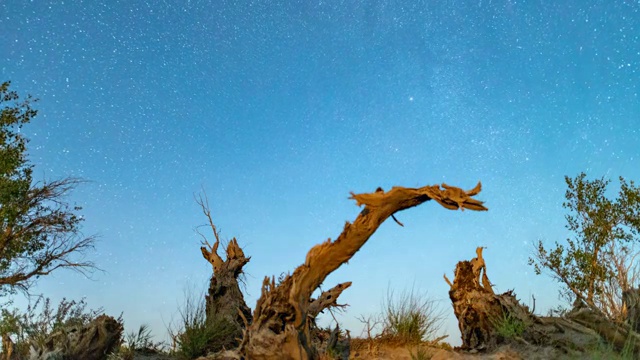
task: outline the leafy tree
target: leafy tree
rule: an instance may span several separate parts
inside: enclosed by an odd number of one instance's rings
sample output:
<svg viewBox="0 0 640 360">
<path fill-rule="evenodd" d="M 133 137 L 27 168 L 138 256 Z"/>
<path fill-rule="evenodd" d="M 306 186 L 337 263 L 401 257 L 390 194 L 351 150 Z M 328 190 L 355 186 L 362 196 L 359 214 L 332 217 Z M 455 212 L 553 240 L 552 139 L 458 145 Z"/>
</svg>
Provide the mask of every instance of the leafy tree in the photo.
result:
<svg viewBox="0 0 640 360">
<path fill-rule="evenodd" d="M 27 141 L 20 129 L 38 113 L 31 106 L 35 100 L 29 97 L 22 101 L 15 91 L 9 90 L 10 82 L 5 82 L 0 85 L 0 296 L 20 290 L 27 292 L 37 278 L 60 268 L 70 268 L 85 274 L 95 268 L 92 262 L 74 260 L 74 255 L 84 253 L 88 248 L 93 248 L 95 238 L 82 236 L 79 228 L 83 218 L 76 214 L 81 208 L 69 205 L 64 197 L 82 181 L 75 178 L 68 178 L 52 181 L 34 182 L 32 176 L 33 165 L 27 159 Z"/>
<path fill-rule="evenodd" d="M 569 302 L 578 299 L 590 306 L 600 309 L 610 318 L 619 319 L 623 317 L 621 300 L 622 292 L 636 285 L 639 274 L 636 259 L 639 253 L 634 246 L 640 239 L 640 189 L 634 185 L 634 181 L 627 182 L 623 177 L 619 178 L 621 186 L 616 199 L 607 198 L 607 187 L 611 181 L 603 179 L 587 180 L 585 173 L 581 173 L 575 178 L 565 177 L 567 188 L 563 205 L 569 212 L 565 217 L 567 221 L 566 228 L 576 235 L 566 240 L 566 244 L 555 242 L 555 247 L 546 248 L 540 240 L 533 255 L 529 260 L 538 275 L 544 270 L 548 270 L 554 278 L 564 286 L 562 293 Z"/>
</svg>

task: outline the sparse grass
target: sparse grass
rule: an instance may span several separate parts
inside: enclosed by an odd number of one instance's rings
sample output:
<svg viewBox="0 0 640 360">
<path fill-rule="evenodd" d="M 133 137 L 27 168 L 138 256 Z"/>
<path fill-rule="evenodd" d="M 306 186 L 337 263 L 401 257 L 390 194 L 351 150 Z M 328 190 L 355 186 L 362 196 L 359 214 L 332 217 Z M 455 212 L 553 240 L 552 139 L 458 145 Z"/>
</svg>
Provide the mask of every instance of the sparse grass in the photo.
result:
<svg viewBox="0 0 640 360">
<path fill-rule="evenodd" d="M 222 317 L 217 317 L 207 320 L 204 296 L 195 297 L 192 292 L 187 292 L 185 303 L 179 311 L 180 317 L 178 330 L 169 329 L 170 334 L 175 343 L 175 348 L 174 355 L 181 359 L 194 359 L 200 356 L 204 356 L 211 352 L 215 352 L 223 349 L 223 347 L 229 348 L 236 344 L 236 337 L 238 333 L 238 327 L 230 321 Z"/>
<path fill-rule="evenodd" d="M 576 360 L 579 358 L 589 360 L 633 360 L 637 359 L 637 358 L 630 349 L 626 347 L 620 352 L 616 351 L 612 345 L 607 343 L 601 343 L 600 346 L 588 354 L 582 355 L 575 357 Z"/>
<path fill-rule="evenodd" d="M 148 325 L 144 324 L 139 327 L 138 333 L 131 332 L 126 335 L 125 342 L 128 348 L 134 351 L 149 348 L 155 347 L 151 339 L 152 339 L 151 332 Z"/>
<path fill-rule="evenodd" d="M 592 353 L 588 359 L 595 360 L 605 359 L 620 360 L 633 360 L 638 358 L 637 354 L 634 354 L 634 349 L 633 347 L 635 339 L 630 333 L 625 342 L 623 348 L 619 351 L 617 351 L 614 345 L 605 341 L 602 341 L 597 349 Z M 633 325 L 629 328 L 633 329 Z"/>
<path fill-rule="evenodd" d="M 163 352 L 166 348 L 165 344 L 162 342 L 153 342 L 151 331 L 147 325 L 143 324 L 139 328 L 137 333 L 132 331 L 126 334 L 123 344 L 114 352 L 109 355 L 108 360 L 133 360 L 136 352 L 159 353 Z"/>
<path fill-rule="evenodd" d="M 527 327 L 527 325 L 524 321 L 512 316 L 509 312 L 503 311 L 502 316 L 498 316 L 491 320 L 497 333 L 501 336 L 506 339 L 512 339 L 517 338 L 522 336 Z"/>
<path fill-rule="evenodd" d="M 386 300 L 383 304 L 383 330 L 382 335 L 404 343 L 418 343 L 424 340 L 430 340 L 434 338 L 441 328 L 444 317 L 444 312 L 436 307 L 436 302 L 423 294 L 416 294 L 413 288 L 409 291 L 405 291 L 395 298 L 392 290 L 388 290 Z"/>
<path fill-rule="evenodd" d="M 431 357 L 428 353 L 423 347 L 419 346 L 416 347 L 416 351 L 415 353 L 411 352 L 410 355 L 412 360 L 429 360 Z"/>
</svg>

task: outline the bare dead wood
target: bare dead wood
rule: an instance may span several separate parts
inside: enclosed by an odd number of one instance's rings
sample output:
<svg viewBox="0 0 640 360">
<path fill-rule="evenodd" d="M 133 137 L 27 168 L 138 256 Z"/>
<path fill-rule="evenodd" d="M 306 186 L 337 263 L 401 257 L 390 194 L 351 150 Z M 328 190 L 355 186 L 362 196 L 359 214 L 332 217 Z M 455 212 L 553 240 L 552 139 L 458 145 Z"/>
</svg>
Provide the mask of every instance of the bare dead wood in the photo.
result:
<svg viewBox="0 0 640 360">
<path fill-rule="evenodd" d="M 14 347 L 15 344 L 7 333 L 3 333 L 2 336 L 2 351 L 0 354 L 1 355 L 3 360 L 11 360 L 12 358 L 13 351 Z"/>
<path fill-rule="evenodd" d="M 239 344 L 235 339 L 241 337 L 245 328 L 252 320 L 251 310 L 246 304 L 238 282 L 245 265 L 250 261 L 250 257 L 246 257 L 243 251 L 235 238 L 228 242 L 226 249 L 226 256 L 224 260 L 217 252 L 220 244 L 220 236 L 211 214 L 208 199 L 203 191 L 204 196 L 200 195 L 196 200 L 206 218 L 215 238 L 213 245 L 208 242 L 206 236 L 198 231 L 202 239 L 201 254 L 212 266 L 213 273 L 211 277 L 208 292 L 205 298 L 205 308 L 207 321 L 214 322 L 224 320 L 234 329 L 234 334 L 228 337 L 229 343 L 219 343 L 206 350 L 214 352 L 220 350 L 219 346 L 233 347 Z"/>
<path fill-rule="evenodd" d="M 337 300 L 341 293 L 349 287 L 351 286 L 352 282 L 346 282 L 337 285 L 333 288 L 329 290 L 322 292 L 320 296 L 316 299 L 311 301 L 309 305 L 308 314 L 309 318 L 315 319 L 319 313 L 326 309 L 330 307 L 335 307 L 342 308 L 346 306 L 337 304 Z"/>
<path fill-rule="evenodd" d="M 453 284 L 446 275 L 445 273 L 443 276 L 443 277 L 445 281 L 449 286 L 450 288 L 453 287 Z"/>
<path fill-rule="evenodd" d="M 478 247 L 476 251 L 477 257 L 469 261 L 459 262 L 456 266 L 454 279 L 450 287 L 449 295 L 454 307 L 454 313 L 457 317 L 464 349 L 485 349 L 494 347 L 498 344 L 493 320 L 502 317 L 502 308 L 493 291 L 486 275 L 486 265 L 482 256 L 483 247 Z M 480 280 L 482 276 L 482 284 Z"/>
<path fill-rule="evenodd" d="M 373 315 L 369 314 L 369 316 L 361 315 L 356 319 L 363 324 L 363 329 L 361 335 L 361 337 L 366 334 L 365 340 L 367 345 L 367 351 L 368 355 L 372 357 L 377 355 L 378 345 L 372 335 L 373 330 L 377 327 L 383 323 L 382 318 L 378 315 Z"/>
<path fill-rule="evenodd" d="M 558 349 L 565 353 L 583 353 L 591 351 L 600 345 L 603 341 L 617 350 L 622 350 L 624 346 L 635 354 L 640 354 L 640 336 L 630 331 L 630 326 L 609 321 L 604 314 L 588 306 L 578 304 L 565 318 L 537 317 L 528 308 L 517 300 L 512 290 L 501 294 L 495 294 L 486 273 L 486 264 L 482 255 L 483 248 L 476 248 L 477 257 L 469 261 L 461 261 L 456 266 L 454 280 L 449 293 L 462 337 L 462 349 L 491 351 L 502 344 L 514 342 L 527 345 L 546 346 Z M 519 334 L 506 335 L 498 329 L 508 323 L 518 324 L 523 331 Z"/>
<path fill-rule="evenodd" d="M 480 192 L 481 184 L 479 183 L 474 189 L 467 191 L 443 184 L 444 189 L 437 185 L 417 188 L 394 187 L 386 193 L 380 189 L 374 193 L 357 194 L 351 193 L 351 198 L 355 200 L 358 206 L 365 206 L 353 223 L 346 223 L 342 232 L 335 241 L 329 240 L 312 248 L 308 253 L 304 263 L 277 285 L 274 278 L 263 280 L 262 292 L 255 309 L 253 322 L 246 330 L 239 351 L 242 356 L 255 360 L 268 359 L 315 359 L 317 354 L 310 341 L 310 323 L 308 319 L 313 309 L 311 295 L 322 283 L 328 275 L 350 259 L 360 249 L 383 222 L 397 212 L 416 206 L 433 199 L 446 208 L 451 210 L 466 209 L 481 211 L 487 209 L 482 202 L 471 197 Z"/>
<path fill-rule="evenodd" d="M 32 344 L 31 354 L 30 359 L 37 360 L 46 360 L 56 358 L 60 358 L 72 360 L 104 360 L 108 354 L 114 350 L 119 344 L 122 334 L 123 328 L 122 324 L 112 317 L 105 315 L 101 315 L 86 325 L 82 326 L 77 326 L 63 327 L 52 334 L 40 345 Z"/>
<path fill-rule="evenodd" d="M 640 333 L 640 289 L 630 288 L 622 293 L 622 298 L 625 310 L 626 310 L 626 321 L 636 332 Z"/>
<path fill-rule="evenodd" d="M 396 215 L 392 214 L 391 217 L 399 226 L 404 227 L 404 224 L 399 221 L 395 216 Z M 384 192 L 384 190 L 380 187 L 379 186 L 376 190 L 376 192 Z"/>
<path fill-rule="evenodd" d="M 203 238 L 201 250 L 203 256 L 213 267 L 214 273 L 221 268 L 223 261 L 221 257 L 217 254 L 217 250 L 220 244 L 220 239 L 218 231 L 213 221 L 207 196 L 203 189 L 204 198 L 202 194 L 196 199 L 196 203 L 200 206 L 203 213 L 206 217 L 215 239 L 214 245 L 210 245 L 205 235 L 200 232 L 196 229 L 199 235 Z"/>
</svg>

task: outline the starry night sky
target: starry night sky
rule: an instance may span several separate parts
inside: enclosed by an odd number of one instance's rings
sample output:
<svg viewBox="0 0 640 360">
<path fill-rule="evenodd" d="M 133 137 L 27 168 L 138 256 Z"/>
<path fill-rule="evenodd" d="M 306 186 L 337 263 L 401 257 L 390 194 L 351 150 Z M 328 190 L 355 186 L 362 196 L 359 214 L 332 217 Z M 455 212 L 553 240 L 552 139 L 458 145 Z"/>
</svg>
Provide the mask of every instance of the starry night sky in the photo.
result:
<svg viewBox="0 0 640 360">
<path fill-rule="evenodd" d="M 640 179 L 640 4 L 636 1 L 333 1 L 39 1 L 5 0 L 0 3 L 0 81 L 12 80 L 12 89 L 38 98 L 39 115 L 23 130 L 31 140 L 29 149 L 37 180 L 76 176 L 90 180 L 69 199 L 83 207 L 85 235 L 99 235 L 96 251 L 88 256 L 102 269 L 89 280 L 67 270 L 41 280 L 33 291 L 55 299 L 86 297 L 90 307 L 102 307 L 114 317 L 123 312 L 127 332 L 147 322 L 161 339 L 189 288 L 204 291 L 212 268 L 202 257 L 194 228 L 207 222 L 193 198 L 204 187 L 223 238 L 237 237 L 248 257 L 246 289 L 248 306 L 254 308 L 263 277 L 294 270 L 314 244 L 339 235 L 345 221 L 355 219 L 359 211 L 348 192 L 367 192 L 396 185 L 414 187 L 443 182 L 470 189 L 481 179 L 488 212 L 452 212 L 432 202 L 396 215 L 405 227 L 387 221 L 351 261 L 326 279 L 324 290 L 344 281 L 354 281 L 338 302 L 351 304 L 339 318 L 357 336 L 361 331 L 356 316 L 378 312 L 388 289 L 428 292 L 448 314 L 445 330 L 454 344 L 461 342 L 442 273 L 452 278 L 456 262 L 474 257 L 476 246 L 484 246 L 489 276 L 499 292 L 513 288 L 525 304 L 535 295 L 539 313 L 559 304 L 557 286 L 548 276 L 536 276 L 527 261 L 538 238 L 550 243 L 571 236 L 564 227 L 564 176 L 586 171 L 589 177 Z M 327 324 L 331 315 L 320 315 Z"/>
</svg>

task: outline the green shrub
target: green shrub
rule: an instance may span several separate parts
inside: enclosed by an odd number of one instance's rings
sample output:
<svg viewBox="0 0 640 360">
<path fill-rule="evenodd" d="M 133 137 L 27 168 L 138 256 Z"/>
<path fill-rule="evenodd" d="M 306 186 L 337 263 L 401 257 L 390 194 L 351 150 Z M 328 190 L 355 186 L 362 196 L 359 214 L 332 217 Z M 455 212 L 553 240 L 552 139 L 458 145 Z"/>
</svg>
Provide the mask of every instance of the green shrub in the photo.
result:
<svg viewBox="0 0 640 360">
<path fill-rule="evenodd" d="M 513 316 L 509 312 L 503 311 L 502 315 L 495 318 L 491 320 L 493 324 L 494 328 L 499 335 L 506 339 L 511 339 L 521 337 L 526 329 L 528 325 L 523 321 Z"/>
<path fill-rule="evenodd" d="M 240 330 L 237 325 L 223 317 L 214 317 L 210 316 L 207 320 L 204 296 L 200 296 L 196 299 L 192 294 L 187 294 L 186 302 L 180 311 L 180 319 L 179 330 L 168 329 L 175 344 L 175 349 L 174 354 L 181 359 L 194 359 L 201 356 L 204 356 L 211 352 L 216 352 L 226 348 L 231 348 L 237 344 L 236 338 L 239 334 Z"/>
<path fill-rule="evenodd" d="M 50 299 L 39 296 L 33 304 L 29 304 L 25 312 L 21 313 L 18 309 L 9 310 L 4 308 L 0 311 L 0 335 L 8 335 L 14 343 L 14 352 L 19 356 L 27 356 L 31 344 L 38 347 L 43 347 L 47 338 L 58 329 L 62 327 L 73 326 L 83 326 L 92 321 L 103 312 L 102 308 L 95 310 L 86 310 L 87 305 L 84 298 L 78 302 L 74 300 L 68 302 L 64 297 L 58 305 L 57 310 L 52 307 Z"/>
<path fill-rule="evenodd" d="M 395 298 L 392 290 L 388 290 L 386 300 L 383 304 L 383 335 L 390 337 L 401 342 L 412 343 L 433 339 L 441 327 L 444 319 L 444 312 L 436 308 L 436 302 L 426 296 L 417 294 L 412 289 L 409 291 L 405 291 Z"/>
<path fill-rule="evenodd" d="M 132 331 L 126 334 L 123 344 L 114 352 L 108 356 L 108 360 L 133 360 L 135 355 L 137 352 L 160 353 L 165 350 L 165 343 L 161 342 L 153 342 L 151 331 L 147 325 L 143 323 L 139 328 L 137 333 Z"/>
</svg>

